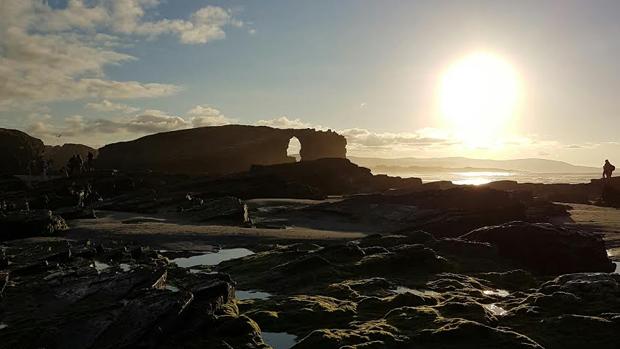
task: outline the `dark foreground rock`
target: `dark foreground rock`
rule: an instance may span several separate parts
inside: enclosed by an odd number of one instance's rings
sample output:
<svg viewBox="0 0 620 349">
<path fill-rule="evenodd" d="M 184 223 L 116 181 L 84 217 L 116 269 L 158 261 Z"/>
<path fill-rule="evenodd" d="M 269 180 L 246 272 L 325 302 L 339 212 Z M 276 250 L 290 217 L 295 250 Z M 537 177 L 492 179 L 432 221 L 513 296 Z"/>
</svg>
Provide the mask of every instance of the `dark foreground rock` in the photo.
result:
<svg viewBox="0 0 620 349">
<path fill-rule="evenodd" d="M 466 231 L 489 225 L 493 225 L 515 220 L 523 220 L 537 222 L 545 222 L 554 216 L 567 216 L 567 207 L 542 200 L 538 200 L 523 192 L 507 192 L 481 187 L 460 187 L 444 190 L 436 189 L 396 195 L 390 192 L 371 195 L 358 195 L 340 201 L 311 206 L 301 212 L 307 215 L 349 224 L 350 226 L 373 227 L 374 231 L 385 233 L 410 231 L 421 229 L 442 237 L 454 237 L 462 235 Z"/>
<path fill-rule="evenodd" d="M 535 224 L 523 222 L 510 222 L 503 225 L 480 228 L 462 236 L 461 239 L 491 243 L 498 248 L 499 254 L 519 263 L 529 270 L 545 274 L 559 274 L 575 272 L 613 272 L 615 267 L 606 254 L 604 242 L 601 235 L 582 231 L 571 230 L 549 224 Z"/>
<path fill-rule="evenodd" d="M 0 241 L 24 238 L 36 236 L 51 236 L 57 234 L 62 231 L 68 229 L 66 222 L 62 217 L 55 215 L 50 210 L 30 210 L 28 211 L 20 211 L 4 213 L 0 212 Z"/>
<path fill-rule="evenodd" d="M 11 175 L 18 174 L 26 174 L 30 165 L 43 153 L 44 147 L 43 142 L 36 138 L 30 136 L 23 132 L 16 130 L 0 128 L 0 165 L 0 174 L 7 174 Z"/>
<path fill-rule="evenodd" d="M 213 269 L 234 275 L 240 289 L 269 292 L 266 297 L 243 299 L 237 302 L 241 313 L 255 320 L 264 331 L 289 333 L 297 337 L 295 348 L 522 348 L 584 348 L 590 340 L 598 348 L 617 348 L 615 334 L 620 324 L 620 305 L 618 296 L 620 275 L 601 273 L 568 274 L 553 278 L 540 275 L 537 267 L 523 264 L 503 255 L 502 247 L 491 243 L 449 238 L 436 238 L 422 231 L 411 231 L 397 235 L 374 235 L 352 242 L 328 245 L 303 243 L 277 246 L 240 259 L 223 262 Z M 604 251 L 596 244 L 581 244 L 582 250 L 573 252 L 586 256 Z M 565 248 L 567 236 L 545 241 L 549 250 Z M 583 267 L 569 263 L 565 268 L 574 267 L 569 272 L 579 271 Z M 573 232 L 577 241 L 581 238 L 579 232 Z"/>
<path fill-rule="evenodd" d="M 169 264 L 166 259 L 152 251 L 138 247 L 118 246 L 109 247 L 87 243 L 70 243 L 66 241 L 34 242 L 17 241 L 1 247 L 10 263 L 1 267 L 0 272 L 8 281 L 0 299 L 1 328 L 0 333 L 0 346 L 7 348 L 176 348 L 185 347 L 234 348 L 267 348 L 260 336 L 260 329 L 252 320 L 239 314 L 233 302 L 234 284 L 226 274 L 193 274 Z"/>
</svg>

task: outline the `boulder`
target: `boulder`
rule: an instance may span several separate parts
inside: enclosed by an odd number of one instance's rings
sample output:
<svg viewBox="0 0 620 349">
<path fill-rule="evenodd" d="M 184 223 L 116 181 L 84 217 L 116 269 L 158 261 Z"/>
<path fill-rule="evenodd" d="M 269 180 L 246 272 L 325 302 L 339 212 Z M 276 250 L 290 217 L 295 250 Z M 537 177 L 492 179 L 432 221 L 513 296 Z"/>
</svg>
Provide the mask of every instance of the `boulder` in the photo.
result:
<svg viewBox="0 0 620 349">
<path fill-rule="evenodd" d="M 575 230 L 544 223 L 529 223 L 517 221 L 495 226 L 483 227 L 461 236 L 462 239 L 490 243 L 496 246 L 500 255 L 522 265 L 525 269 L 544 274 L 560 274 L 580 272 L 610 272 L 614 270 L 614 265 L 607 256 L 605 247 L 602 237 L 598 234 Z"/>
</svg>

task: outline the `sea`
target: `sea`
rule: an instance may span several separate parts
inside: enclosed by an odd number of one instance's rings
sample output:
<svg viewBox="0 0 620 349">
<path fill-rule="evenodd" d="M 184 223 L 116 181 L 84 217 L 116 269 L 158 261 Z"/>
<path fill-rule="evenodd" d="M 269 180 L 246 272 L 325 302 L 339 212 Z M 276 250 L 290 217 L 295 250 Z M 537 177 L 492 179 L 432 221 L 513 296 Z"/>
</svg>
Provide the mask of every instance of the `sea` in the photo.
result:
<svg viewBox="0 0 620 349">
<path fill-rule="evenodd" d="M 395 171 L 373 171 L 374 174 L 386 174 L 391 176 L 410 177 L 420 178 L 425 183 L 439 181 L 450 181 L 458 185 L 481 185 L 496 181 L 509 180 L 521 183 L 542 183 L 546 184 L 559 183 L 567 183 L 571 184 L 584 183 L 588 183 L 593 179 L 601 178 L 601 173 L 539 173 L 508 171 L 463 171 L 421 172 Z"/>
</svg>

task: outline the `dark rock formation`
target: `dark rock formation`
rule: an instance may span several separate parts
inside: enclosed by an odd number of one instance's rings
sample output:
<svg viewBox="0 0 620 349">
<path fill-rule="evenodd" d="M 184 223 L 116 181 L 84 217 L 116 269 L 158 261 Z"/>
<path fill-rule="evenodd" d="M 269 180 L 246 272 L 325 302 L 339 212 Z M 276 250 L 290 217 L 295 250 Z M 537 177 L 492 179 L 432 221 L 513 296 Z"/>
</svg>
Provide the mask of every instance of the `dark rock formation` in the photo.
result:
<svg viewBox="0 0 620 349">
<path fill-rule="evenodd" d="M 611 272 L 616 268 L 607 256 L 605 246 L 601 236 L 596 234 L 572 230 L 548 224 L 536 224 L 521 222 L 512 222 L 501 225 L 480 228 L 462 236 L 461 239 L 491 243 L 497 247 L 500 255 L 515 261 L 519 263 L 528 269 L 543 274 L 559 274 L 575 272 Z"/>
<path fill-rule="evenodd" d="M 96 158 L 97 154 L 97 150 L 88 146 L 80 144 L 74 144 L 68 143 L 61 146 L 45 146 L 44 158 L 51 161 L 52 169 L 58 170 L 64 166 L 66 166 L 70 158 L 75 155 L 80 155 L 85 161 L 88 157 L 88 153 L 91 152 Z"/>
<path fill-rule="evenodd" d="M 417 231 L 409 235 L 371 236 L 356 241 L 334 245 L 322 243 L 324 248 L 309 244 L 279 245 L 257 254 L 221 263 L 216 269 L 234 274 L 239 288 L 271 292 L 267 298 L 244 299 L 237 301 L 240 312 L 255 320 L 264 331 L 289 333 L 299 338 L 294 348 L 481 348 L 546 348 L 550 349 L 593 347 L 611 349 L 617 347 L 616 333 L 620 327 L 620 275 L 592 273 L 562 275 L 552 280 L 518 269 L 506 258 L 501 256 L 502 250 L 489 244 L 456 239 L 435 239 L 423 232 Z M 550 252 L 567 247 L 562 237 L 546 242 Z M 371 263 L 378 266 L 379 275 L 368 268 Z M 436 268 L 438 260 L 443 260 L 443 267 Z M 578 271 L 581 266 L 571 265 Z"/>
<path fill-rule="evenodd" d="M 369 169 L 355 165 L 347 159 L 337 158 L 325 158 L 312 161 L 303 161 L 299 163 L 293 163 L 264 166 L 254 165 L 249 174 L 275 176 L 286 180 L 305 184 L 318 189 L 328 195 L 335 195 L 378 192 L 393 189 L 420 187 L 423 182 L 418 178 L 409 178 L 391 177 L 384 175 L 373 175 Z"/>
<path fill-rule="evenodd" d="M 66 222 L 62 217 L 53 214 L 48 210 L 33 210 L 7 213 L 0 213 L 0 241 L 6 240 L 26 238 L 36 236 L 47 236 L 54 235 L 61 231 L 68 229 Z"/>
<path fill-rule="evenodd" d="M 10 348 L 199 348 L 268 348 L 262 341 L 259 328 L 251 319 L 239 315 L 234 304 L 234 283 L 227 275 L 197 273 L 193 274 L 169 264 L 165 258 L 151 250 L 120 245 L 104 246 L 78 242 L 57 241 L 42 243 L 19 242 L 3 247 L 10 259 L 10 264 L 0 269 L 11 281 L 0 300 L 1 325 L 0 346 Z"/>
<path fill-rule="evenodd" d="M 286 155 L 289 140 L 293 137 L 297 137 L 301 144 L 300 156 L 302 161 L 313 160 L 321 158 L 344 158 L 346 154 L 346 138 L 332 131 L 319 131 L 311 129 L 277 129 L 261 126 L 228 125 L 224 126 L 198 128 L 168 132 L 151 135 L 132 141 L 107 145 L 99 150 L 98 168 L 126 170 L 149 170 L 178 173 L 193 173 L 222 174 L 246 171 L 254 164 L 263 165 L 291 162 L 296 160 Z"/>
<path fill-rule="evenodd" d="M 224 223 L 228 222 L 239 225 L 251 223 L 249 217 L 247 205 L 239 199 L 234 197 L 225 197 L 202 200 L 204 199 L 194 198 L 188 194 L 186 203 L 179 208 L 182 215 L 192 220 L 202 222 L 213 222 Z"/>
<path fill-rule="evenodd" d="M 16 130 L 0 128 L 0 174 L 27 174 L 29 165 L 43 153 L 44 147 L 43 142 L 36 138 L 30 136 L 23 132 Z"/>
</svg>

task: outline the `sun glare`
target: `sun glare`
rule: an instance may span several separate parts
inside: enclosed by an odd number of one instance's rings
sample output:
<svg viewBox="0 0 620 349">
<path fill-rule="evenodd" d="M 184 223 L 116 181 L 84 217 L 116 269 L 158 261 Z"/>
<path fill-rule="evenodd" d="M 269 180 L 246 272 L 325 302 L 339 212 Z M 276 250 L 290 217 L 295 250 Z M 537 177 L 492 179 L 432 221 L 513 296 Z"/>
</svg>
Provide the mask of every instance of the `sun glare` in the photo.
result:
<svg viewBox="0 0 620 349">
<path fill-rule="evenodd" d="M 518 79 L 514 68 L 508 63 L 495 55 L 487 53 L 476 53 L 467 56 L 450 66 L 442 77 L 440 97 L 441 103 L 441 111 L 447 123 L 463 141 L 472 146 L 485 146 L 500 141 L 503 134 L 507 132 L 516 112 L 516 107 L 518 96 Z"/>
</svg>

